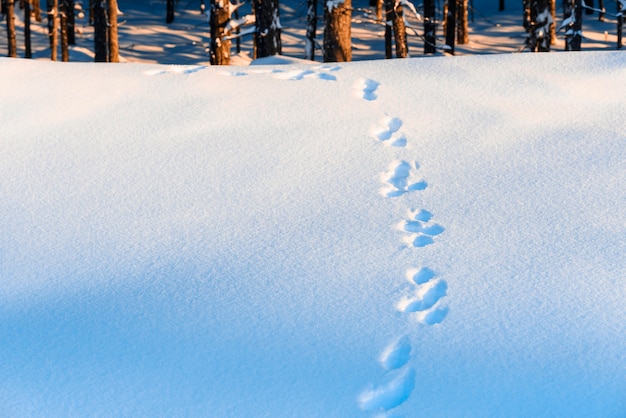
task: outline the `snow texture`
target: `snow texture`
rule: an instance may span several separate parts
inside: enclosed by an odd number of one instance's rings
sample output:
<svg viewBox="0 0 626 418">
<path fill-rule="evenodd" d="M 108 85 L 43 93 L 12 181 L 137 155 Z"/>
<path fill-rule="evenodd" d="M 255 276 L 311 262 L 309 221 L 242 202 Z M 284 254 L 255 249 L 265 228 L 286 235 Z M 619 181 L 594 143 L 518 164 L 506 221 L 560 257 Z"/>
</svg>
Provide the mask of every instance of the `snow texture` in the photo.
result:
<svg viewBox="0 0 626 418">
<path fill-rule="evenodd" d="M 72 64 L 0 59 L 2 129 L 0 135 L 0 416 L 139 416 L 328 417 L 394 416 L 619 417 L 626 413 L 626 135 L 623 130 L 625 95 L 615 82 L 626 79 L 626 55 L 620 51 L 570 54 L 528 54 L 316 64 L 273 58 L 249 67 Z"/>
</svg>

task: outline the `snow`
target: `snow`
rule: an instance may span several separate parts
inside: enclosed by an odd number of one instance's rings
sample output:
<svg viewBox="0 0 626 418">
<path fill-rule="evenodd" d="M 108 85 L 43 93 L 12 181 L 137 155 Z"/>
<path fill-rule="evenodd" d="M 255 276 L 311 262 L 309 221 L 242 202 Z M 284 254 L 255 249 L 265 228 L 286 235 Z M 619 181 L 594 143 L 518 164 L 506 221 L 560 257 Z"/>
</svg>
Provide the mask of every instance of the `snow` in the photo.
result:
<svg viewBox="0 0 626 418">
<path fill-rule="evenodd" d="M 0 359 L 0 416 L 148 416 L 295 417 L 423 416 L 610 417 L 626 414 L 626 191 L 626 136 L 623 130 L 625 59 L 621 52 L 495 55 L 326 64 L 270 59 L 263 66 L 223 67 L 73 63 L 0 59 L 2 129 L 0 135 Z"/>
</svg>

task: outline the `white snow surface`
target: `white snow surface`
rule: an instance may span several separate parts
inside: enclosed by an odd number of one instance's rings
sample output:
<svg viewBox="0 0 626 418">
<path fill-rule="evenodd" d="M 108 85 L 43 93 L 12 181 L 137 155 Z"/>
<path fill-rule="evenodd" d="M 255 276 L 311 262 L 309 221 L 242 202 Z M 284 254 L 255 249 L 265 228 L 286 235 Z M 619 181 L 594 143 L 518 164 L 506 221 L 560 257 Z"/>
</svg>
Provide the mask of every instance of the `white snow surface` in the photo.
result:
<svg viewBox="0 0 626 418">
<path fill-rule="evenodd" d="M 622 51 L 585 53 L 496 55 L 378 61 L 224 67 L 73 63 L 1 59 L 0 132 L 0 416 L 358 417 L 362 416 L 447 417 L 626 417 L 626 135 L 624 128 L 626 57 Z"/>
</svg>

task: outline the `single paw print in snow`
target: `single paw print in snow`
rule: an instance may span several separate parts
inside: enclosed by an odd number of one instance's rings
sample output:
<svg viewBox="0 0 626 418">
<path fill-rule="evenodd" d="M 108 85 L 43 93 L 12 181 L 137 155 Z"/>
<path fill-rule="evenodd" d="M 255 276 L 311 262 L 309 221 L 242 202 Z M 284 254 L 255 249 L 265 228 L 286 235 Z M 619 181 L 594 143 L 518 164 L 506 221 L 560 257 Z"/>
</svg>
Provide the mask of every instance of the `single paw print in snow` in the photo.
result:
<svg viewBox="0 0 626 418">
<path fill-rule="evenodd" d="M 372 128 L 371 133 L 372 137 L 386 144 L 396 147 L 405 147 L 407 143 L 407 140 L 403 133 L 399 132 L 404 122 L 400 118 L 394 117 L 386 117 L 380 124 Z"/>
<path fill-rule="evenodd" d="M 363 78 L 358 80 L 354 85 L 358 96 L 368 101 L 373 101 L 377 99 L 377 91 L 380 84 L 376 81 L 369 79 Z"/>
<path fill-rule="evenodd" d="M 383 173 L 381 177 L 386 186 L 381 189 L 381 195 L 388 197 L 395 197 L 400 196 L 410 191 L 417 191 L 426 189 L 427 183 L 423 180 L 414 181 L 413 176 L 414 172 L 420 167 L 416 162 L 412 163 L 404 161 L 397 161 L 392 164 L 387 172 Z"/>
<path fill-rule="evenodd" d="M 410 233 L 406 239 L 409 244 L 415 247 L 424 247 L 434 243 L 433 237 L 442 233 L 445 229 L 440 225 L 433 222 L 432 221 L 433 214 L 428 211 L 423 209 L 415 213 L 410 213 L 410 219 L 401 222 L 397 227 L 401 230 Z"/>
</svg>

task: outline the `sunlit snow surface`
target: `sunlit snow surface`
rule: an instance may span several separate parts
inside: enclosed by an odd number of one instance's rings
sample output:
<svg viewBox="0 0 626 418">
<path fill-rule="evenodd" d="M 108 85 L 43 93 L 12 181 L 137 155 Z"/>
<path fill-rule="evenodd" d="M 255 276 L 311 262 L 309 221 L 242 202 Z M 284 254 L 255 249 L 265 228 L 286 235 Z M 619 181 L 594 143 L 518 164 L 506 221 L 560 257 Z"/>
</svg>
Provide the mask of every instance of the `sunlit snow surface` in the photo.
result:
<svg viewBox="0 0 626 418">
<path fill-rule="evenodd" d="M 320 417 L 399 416 L 626 417 L 626 135 L 624 129 L 626 55 L 620 52 L 415 59 L 356 63 L 209 68 L 192 66 L 63 64 L 0 59 L 0 115 L 0 416 L 127 416 Z"/>
</svg>

